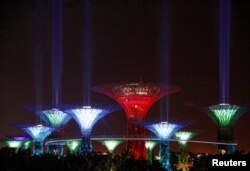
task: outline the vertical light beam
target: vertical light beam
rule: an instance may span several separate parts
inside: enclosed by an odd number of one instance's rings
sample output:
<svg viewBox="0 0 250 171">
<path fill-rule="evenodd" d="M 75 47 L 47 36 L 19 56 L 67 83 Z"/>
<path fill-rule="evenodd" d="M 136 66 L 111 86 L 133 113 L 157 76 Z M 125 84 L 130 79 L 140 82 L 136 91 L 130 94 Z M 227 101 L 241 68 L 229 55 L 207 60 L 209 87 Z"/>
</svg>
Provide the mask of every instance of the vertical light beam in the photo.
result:
<svg viewBox="0 0 250 171">
<path fill-rule="evenodd" d="M 44 8 L 44 1 L 42 0 L 36 0 L 35 4 L 36 14 L 36 45 L 35 64 L 35 72 L 36 90 L 36 109 L 40 111 L 41 107 L 43 96 L 42 98 L 43 92 L 43 61 L 44 53 L 43 55 L 44 47 L 44 33 L 43 29 L 44 25 L 44 16 L 43 12 Z M 37 123 L 39 118 L 37 116 Z"/>
<path fill-rule="evenodd" d="M 56 107 L 60 104 L 61 96 L 61 89 L 62 71 L 62 67 L 63 47 L 63 0 L 53 0 L 52 3 L 52 55 L 52 101 L 52 105 Z"/>
<path fill-rule="evenodd" d="M 84 105 L 88 106 L 92 104 L 90 104 L 91 98 L 91 88 L 92 66 L 91 68 L 92 62 L 92 29 L 91 25 L 92 15 L 92 9 L 91 0 L 82 0 L 84 1 L 83 5 L 84 4 L 83 22 L 84 24 L 83 29 L 84 27 L 83 33 L 84 31 L 83 38 L 84 41 L 83 46 L 83 85 L 84 89 L 83 90 L 83 100 Z"/>
<path fill-rule="evenodd" d="M 169 41 L 170 37 L 169 30 L 169 4 L 168 0 L 162 0 L 161 5 L 162 3 L 161 10 L 161 21 L 160 40 L 160 61 L 161 65 L 160 76 L 161 82 L 164 84 L 168 84 L 169 82 L 169 74 L 168 76 L 169 68 Z M 165 120 L 168 121 L 168 106 L 169 100 L 168 96 L 164 96 L 161 102 L 161 120 Z"/>
<path fill-rule="evenodd" d="M 229 103 L 229 91 L 230 71 L 230 9 L 231 1 L 229 0 L 220 0 L 220 11 L 219 28 L 220 26 L 219 33 L 219 50 L 220 48 L 219 55 L 220 75 L 220 103 Z"/>
</svg>

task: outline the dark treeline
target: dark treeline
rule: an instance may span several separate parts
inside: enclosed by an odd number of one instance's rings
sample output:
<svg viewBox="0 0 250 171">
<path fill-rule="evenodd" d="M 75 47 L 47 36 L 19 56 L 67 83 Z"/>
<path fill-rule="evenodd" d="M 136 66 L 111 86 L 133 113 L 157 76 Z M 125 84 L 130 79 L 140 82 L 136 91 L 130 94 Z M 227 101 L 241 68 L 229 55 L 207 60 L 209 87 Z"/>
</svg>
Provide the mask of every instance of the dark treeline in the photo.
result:
<svg viewBox="0 0 250 171">
<path fill-rule="evenodd" d="M 0 148 L 0 171 L 18 171 L 22 170 L 29 171 L 29 170 L 36 171 L 164 171 L 165 169 L 161 167 L 161 165 L 158 160 L 153 160 L 152 165 L 148 165 L 148 161 L 142 160 L 134 160 L 132 156 L 125 152 L 122 152 L 121 154 L 113 156 L 110 154 L 104 155 L 100 153 L 92 153 L 87 157 L 80 156 L 76 155 L 67 155 L 60 157 L 50 154 L 44 154 L 41 156 L 31 156 L 31 149 L 25 150 L 20 150 L 16 153 L 15 149 L 7 148 Z M 188 169 L 191 171 L 202 171 L 213 170 L 217 168 L 211 168 L 211 159 L 216 158 L 222 160 L 227 160 L 231 159 L 236 160 L 246 160 L 248 166 L 250 161 L 250 154 L 244 154 L 239 152 L 231 155 L 213 155 L 197 154 L 189 153 L 190 158 L 189 162 L 193 165 Z M 176 165 L 178 162 L 178 153 L 171 153 L 171 159 L 172 167 L 173 171 L 178 170 L 184 170 L 176 167 Z"/>
</svg>

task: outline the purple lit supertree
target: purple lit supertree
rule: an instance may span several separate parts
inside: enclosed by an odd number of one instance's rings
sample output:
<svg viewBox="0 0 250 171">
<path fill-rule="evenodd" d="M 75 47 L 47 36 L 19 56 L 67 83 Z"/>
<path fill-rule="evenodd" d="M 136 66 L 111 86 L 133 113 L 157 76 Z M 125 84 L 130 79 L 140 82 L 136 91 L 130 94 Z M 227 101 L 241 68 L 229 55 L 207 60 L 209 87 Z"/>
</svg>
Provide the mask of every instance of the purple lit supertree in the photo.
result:
<svg viewBox="0 0 250 171">
<path fill-rule="evenodd" d="M 135 125 L 132 121 L 140 121 L 144 120 L 146 116 L 148 111 L 153 104 L 163 96 L 178 92 L 181 88 L 174 86 L 169 86 L 165 85 L 139 82 L 137 83 L 129 83 L 107 84 L 103 85 L 94 87 L 93 90 L 100 93 L 107 95 L 113 99 L 122 106 L 126 114 L 128 122 L 127 123 L 127 134 L 130 136 L 145 136 L 146 134 L 145 129 L 139 125 Z M 128 148 L 136 159 L 142 158 L 146 160 L 146 155 L 145 140 L 140 140 L 136 141 L 127 141 L 127 150 Z"/>
<path fill-rule="evenodd" d="M 71 109 L 66 110 L 65 112 L 71 115 L 74 120 L 76 121 L 80 128 L 82 136 L 82 139 L 80 147 L 80 155 L 86 156 L 91 152 L 92 148 L 90 137 L 91 132 L 93 127 L 97 121 L 104 117 L 108 114 L 118 109 L 119 108 L 115 106 L 97 107 L 96 105 L 94 106 L 88 106 L 78 107 Z"/>
<path fill-rule="evenodd" d="M 151 124 L 147 123 L 141 123 L 143 126 L 155 134 L 160 140 L 160 162 L 165 169 L 167 170 L 171 170 L 170 157 L 170 153 L 169 140 L 175 132 L 181 129 L 183 127 L 179 124 L 177 124 L 166 122 L 162 122 L 158 123 Z"/>
<path fill-rule="evenodd" d="M 19 128 L 28 134 L 32 137 L 34 146 L 33 155 L 42 155 L 43 153 L 43 142 L 46 137 L 51 134 L 51 132 L 55 130 L 55 128 L 53 128 L 41 125 L 14 125 Z"/>
</svg>

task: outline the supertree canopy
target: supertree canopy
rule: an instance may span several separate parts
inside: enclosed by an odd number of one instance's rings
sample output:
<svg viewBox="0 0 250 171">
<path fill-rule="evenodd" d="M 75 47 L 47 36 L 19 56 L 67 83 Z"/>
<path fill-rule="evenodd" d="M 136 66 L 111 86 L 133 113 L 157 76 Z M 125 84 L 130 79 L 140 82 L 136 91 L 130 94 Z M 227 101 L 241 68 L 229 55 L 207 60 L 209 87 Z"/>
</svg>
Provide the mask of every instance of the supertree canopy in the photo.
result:
<svg viewBox="0 0 250 171">
<path fill-rule="evenodd" d="M 152 165 L 153 155 L 153 149 L 157 144 L 157 142 L 155 141 L 146 141 L 145 148 L 146 146 L 147 152 L 147 156 L 148 164 L 151 165 Z"/>
<path fill-rule="evenodd" d="M 24 149 L 28 149 L 30 145 L 31 141 L 30 139 L 32 139 L 28 136 L 23 136 L 19 135 L 21 136 L 8 136 L 6 137 L 10 140 L 9 141 L 17 142 L 21 142 L 21 147 L 23 144 L 24 148 Z"/>
<path fill-rule="evenodd" d="M 146 128 L 153 132 L 159 139 L 160 137 L 160 162 L 165 169 L 167 170 L 171 170 L 170 159 L 169 144 L 169 140 L 175 132 L 182 128 L 182 126 L 181 125 L 167 122 L 159 122 L 161 123 L 147 124 L 143 124 L 145 127 Z"/>
<path fill-rule="evenodd" d="M 115 149 L 118 145 L 122 143 L 122 141 L 118 140 L 105 140 L 100 142 L 108 149 L 109 153 L 113 153 Z"/>
<path fill-rule="evenodd" d="M 16 140 L 5 140 L 4 143 L 10 148 L 14 148 L 19 149 L 21 147 L 22 143 L 22 141 Z"/>
<path fill-rule="evenodd" d="M 195 132 L 187 131 L 179 131 L 174 134 L 174 135 L 176 139 L 177 139 L 179 143 L 184 145 L 187 144 L 188 141 L 196 135 L 196 134 Z"/>
<path fill-rule="evenodd" d="M 31 140 L 26 140 L 28 141 L 23 142 L 23 146 L 25 150 L 26 149 L 30 148 L 30 146 L 32 142 Z"/>
<path fill-rule="evenodd" d="M 91 152 L 92 148 L 90 140 L 90 134 L 92 130 L 92 129 L 96 122 L 108 114 L 118 109 L 118 108 L 114 106 L 110 106 L 103 108 L 88 106 L 84 106 L 82 107 L 71 109 L 66 111 L 66 113 L 69 113 L 79 126 L 81 130 L 82 136 L 81 146 L 80 150 L 80 154 L 85 156 L 89 154 Z"/>
<path fill-rule="evenodd" d="M 81 143 L 79 140 L 68 140 L 67 142 L 66 140 L 66 145 L 69 149 L 71 154 L 77 154 L 77 151 Z"/>
<path fill-rule="evenodd" d="M 162 97 L 162 96 L 178 92 L 180 89 L 179 87 L 162 85 L 158 84 L 147 84 L 140 82 L 138 83 L 112 84 L 108 84 L 94 87 L 93 90 L 100 93 L 104 94 L 112 98 L 118 102 L 123 108 L 124 109 L 128 119 L 137 120 L 141 120 L 145 118 L 147 113 L 149 109 L 152 105 L 154 103 Z"/>
<path fill-rule="evenodd" d="M 159 84 L 146 84 L 142 82 L 137 83 L 128 83 L 108 84 L 94 87 L 93 90 L 100 93 L 104 94 L 114 99 L 118 103 L 122 106 L 126 114 L 128 120 L 127 127 L 127 134 L 131 136 L 145 136 L 146 133 L 144 128 L 138 125 L 136 125 L 130 122 L 131 120 L 134 121 L 134 120 L 139 121 L 144 120 L 146 116 L 149 109 L 155 102 L 165 95 L 171 94 L 179 91 L 180 89 L 179 87 L 163 85 Z M 146 160 L 146 154 L 145 141 L 128 141 L 128 148 L 132 153 L 136 159 L 142 158 Z"/>
<path fill-rule="evenodd" d="M 18 127 L 31 136 L 33 140 L 34 146 L 33 156 L 34 155 L 39 155 L 43 154 L 43 142 L 46 137 L 50 134 L 52 134 L 50 133 L 56 129 L 49 127 L 41 125 L 29 126 L 31 125 L 19 125 L 16 127 Z"/>
<path fill-rule="evenodd" d="M 63 126 L 68 123 L 68 122 L 71 118 L 70 115 L 67 114 L 62 111 L 55 108 L 51 108 L 53 109 L 43 110 L 39 112 L 38 113 L 44 122 L 48 125 L 52 127 L 59 127 Z"/>
<path fill-rule="evenodd" d="M 177 130 L 181 129 L 181 126 L 180 125 L 166 122 L 161 122 L 159 123 L 158 123 L 153 124 L 149 125 L 144 126 L 151 131 L 158 137 L 162 140 L 165 141 L 165 140 L 169 140 L 172 136 Z"/>
<path fill-rule="evenodd" d="M 187 142 L 197 134 L 196 132 L 186 131 L 179 131 L 175 133 L 174 136 L 178 141 L 179 147 L 179 151 L 182 152 L 186 152 L 187 148 Z"/>
<path fill-rule="evenodd" d="M 222 103 L 222 104 L 215 105 L 208 107 L 208 113 L 209 115 L 213 120 L 219 127 L 229 127 L 233 126 L 238 119 L 242 114 L 243 113 L 242 110 L 243 108 L 239 107 L 241 106 L 226 104 Z"/>
</svg>

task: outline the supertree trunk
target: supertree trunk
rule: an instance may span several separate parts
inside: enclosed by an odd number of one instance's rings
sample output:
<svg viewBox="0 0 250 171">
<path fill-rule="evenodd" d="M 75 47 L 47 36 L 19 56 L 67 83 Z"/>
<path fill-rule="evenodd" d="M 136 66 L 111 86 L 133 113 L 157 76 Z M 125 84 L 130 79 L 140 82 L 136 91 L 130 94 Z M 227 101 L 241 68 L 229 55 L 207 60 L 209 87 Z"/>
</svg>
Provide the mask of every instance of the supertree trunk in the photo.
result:
<svg viewBox="0 0 250 171">
<path fill-rule="evenodd" d="M 88 136 L 84 136 L 83 134 L 82 139 L 80 146 L 80 155 L 84 156 L 88 156 L 91 152 L 92 151 L 92 147 L 90 138 L 89 134 Z"/>
<path fill-rule="evenodd" d="M 171 171 L 172 169 L 171 170 L 170 157 L 171 155 L 169 150 L 170 146 L 169 148 L 169 142 L 167 141 L 161 141 L 160 144 L 160 162 L 162 165 L 166 170 L 167 171 Z"/>
<path fill-rule="evenodd" d="M 39 156 L 43 154 L 43 142 L 41 141 L 34 141 L 33 154 L 33 156 Z"/>
</svg>

